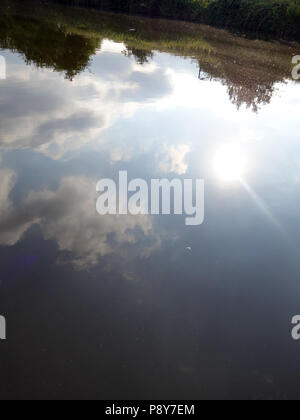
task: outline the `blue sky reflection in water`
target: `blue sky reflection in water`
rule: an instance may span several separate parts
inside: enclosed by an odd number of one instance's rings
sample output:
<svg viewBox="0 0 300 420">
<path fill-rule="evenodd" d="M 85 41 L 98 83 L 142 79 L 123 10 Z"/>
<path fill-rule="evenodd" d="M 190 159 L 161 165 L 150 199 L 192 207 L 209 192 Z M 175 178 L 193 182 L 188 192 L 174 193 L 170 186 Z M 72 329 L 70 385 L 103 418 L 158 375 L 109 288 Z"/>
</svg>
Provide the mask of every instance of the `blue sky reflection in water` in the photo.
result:
<svg viewBox="0 0 300 420">
<path fill-rule="evenodd" d="M 299 344 L 290 340 L 291 318 L 300 311 L 299 252 L 300 159 L 299 128 L 300 85 L 287 78 L 273 84 L 271 99 L 255 108 L 245 101 L 238 105 L 221 79 L 202 72 L 199 80 L 199 63 L 194 58 L 155 51 L 142 63 L 129 53 L 125 43 L 102 39 L 87 67 L 70 79 L 62 72 L 24 61 L 23 55 L 6 47 L 1 53 L 7 62 L 7 80 L 0 80 L 0 142 L 1 150 L 0 223 L 1 311 L 8 320 L 9 338 L 1 347 L 1 396 L 28 398 L 288 398 L 299 397 L 299 381 L 296 367 L 300 362 Z M 180 216 L 98 216 L 95 209 L 97 181 L 102 178 L 117 179 L 120 170 L 127 170 L 130 178 L 205 178 L 205 223 L 198 227 L 186 227 Z"/>
</svg>

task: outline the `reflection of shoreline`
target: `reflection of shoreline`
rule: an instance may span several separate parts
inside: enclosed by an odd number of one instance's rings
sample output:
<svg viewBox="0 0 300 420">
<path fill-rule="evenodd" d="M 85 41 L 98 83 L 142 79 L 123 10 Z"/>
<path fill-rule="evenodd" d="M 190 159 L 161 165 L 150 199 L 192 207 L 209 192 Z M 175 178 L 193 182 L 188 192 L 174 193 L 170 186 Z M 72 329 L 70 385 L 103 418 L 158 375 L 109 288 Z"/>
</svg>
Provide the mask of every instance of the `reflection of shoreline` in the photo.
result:
<svg viewBox="0 0 300 420">
<path fill-rule="evenodd" d="M 139 15 L 148 17 L 180 20 L 186 22 L 194 22 L 197 24 L 206 24 L 216 28 L 228 28 L 233 31 L 260 37 L 271 39 L 299 39 L 299 6 L 296 0 L 285 0 L 278 3 L 278 0 L 268 0 L 267 2 L 259 0 L 246 1 L 234 0 L 188 0 L 176 2 L 170 2 L 167 0 L 107 0 L 47 0 L 53 3 L 79 7 L 91 7 L 97 10 L 103 10 L 131 15 Z"/>
<path fill-rule="evenodd" d="M 32 63 L 41 68 L 50 68 L 56 71 L 65 73 L 66 77 L 71 80 L 89 66 L 91 56 L 95 54 L 104 38 L 112 39 L 116 42 L 123 42 L 125 46 L 124 55 L 135 58 L 139 65 L 152 61 L 154 51 L 167 52 L 199 61 L 200 75 L 219 80 L 228 87 L 229 98 L 239 109 L 243 104 L 257 112 L 260 106 L 270 103 L 274 90 L 274 84 L 291 78 L 291 57 L 297 50 L 298 44 L 286 45 L 261 41 L 252 41 L 242 38 L 235 37 L 224 31 L 200 26 L 194 34 L 195 25 L 183 23 L 124 16 L 101 13 L 101 24 L 96 20 L 97 12 L 52 6 L 47 6 L 45 12 L 38 13 L 27 8 L 16 6 L 16 10 L 10 13 L 9 18 L 5 17 L 1 23 L 0 36 L 0 46 L 21 53 L 28 64 Z M 128 31 L 129 26 L 135 27 L 135 31 Z M 21 18 L 23 14 L 27 20 Z M 61 15 L 62 10 L 67 12 Z"/>
</svg>

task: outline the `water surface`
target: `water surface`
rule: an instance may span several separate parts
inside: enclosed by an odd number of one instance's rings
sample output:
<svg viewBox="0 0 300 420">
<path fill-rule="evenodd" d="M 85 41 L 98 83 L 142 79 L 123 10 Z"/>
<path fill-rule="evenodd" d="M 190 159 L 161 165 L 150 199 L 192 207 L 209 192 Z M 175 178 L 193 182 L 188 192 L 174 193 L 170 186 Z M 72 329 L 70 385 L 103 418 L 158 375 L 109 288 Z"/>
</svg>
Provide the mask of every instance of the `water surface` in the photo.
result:
<svg viewBox="0 0 300 420">
<path fill-rule="evenodd" d="M 198 25 L 130 17 L 61 7 L 25 8 L 14 5 L 1 14 L 0 47 L 7 64 L 7 79 L 0 81 L 0 269 L 0 312 L 8 321 L 8 340 L 1 345 L 1 398 L 197 399 L 206 398 L 299 398 L 299 374 L 300 344 L 291 339 L 291 317 L 300 313 L 299 252 L 300 161 L 299 126 L 300 85 L 291 78 L 291 57 L 300 52 L 300 45 L 250 40 Z M 96 182 L 102 178 L 117 179 L 120 170 L 127 170 L 130 178 L 205 179 L 205 223 L 198 227 L 186 227 L 182 216 L 99 216 L 96 212 Z M 239 171 L 235 152 L 245 161 L 244 172 L 228 180 L 228 166 Z"/>
</svg>

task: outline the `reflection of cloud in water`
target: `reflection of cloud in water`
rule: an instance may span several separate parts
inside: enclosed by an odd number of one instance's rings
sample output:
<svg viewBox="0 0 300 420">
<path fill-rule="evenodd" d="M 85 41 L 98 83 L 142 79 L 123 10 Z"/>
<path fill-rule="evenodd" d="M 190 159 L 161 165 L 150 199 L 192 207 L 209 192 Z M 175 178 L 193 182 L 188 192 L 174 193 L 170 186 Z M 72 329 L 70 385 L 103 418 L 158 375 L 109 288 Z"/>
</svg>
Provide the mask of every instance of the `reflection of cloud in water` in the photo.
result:
<svg viewBox="0 0 300 420">
<path fill-rule="evenodd" d="M 1 174 L 2 180 L 0 194 L 1 201 L 0 240 L 0 245 L 15 245 L 29 228 L 35 224 L 39 224 L 45 240 L 56 239 L 60 251 L 71 252 L 70 261 L 78 268 L 85 268 L 97 264 L 100 257 L 116 253 L 125 257 L 128 247 L 135 247 L 134 252 L 136 256 L 147 257 L 159 244 L 159 239 L 153 235 L 151 218 L 147 216 L 106 216 L 100 217 L 96 212 L 95 206 L 96 198 L 95 187 L 96 183 L 89 179 L 82 177 L 71 177 L 63 179 L 57 191 L 46 190 L 36 192 L 32 190 L 19 208 L 14 208 L 8 197 L 14 183 L 14 173 L 9 170 L 2 170 Z M 143 241 L 143 247 L 137 246 L 139 241 Z"/>
<path fill-rule="evenodd" d="M 15 172 L 9 169 L 0 169 L 0 176 L 1 180 L 0 187 L 0 216 L 6 214 L 10 211 L 12 207 L 12 203 L 9 199 L 9 195 L 11 190 L 15 184 L 16 176 Z"/>
<path fill-rule="evenodd" d="M 124 43 L 119 43 L 111 42 L 110 40 L 106 39 L 104 39 L 101 44 L 100 51 L 103 53 L 114 53 L 119 54 L 123 52 L 126 47 Z"/>
<path fill-rule="evenodd" d="M 0 88 L 1 99 L 0 106 L 0 145 L 4 148 L 34 148 L 56 159 L 60 159 L 73 150 L 81 149 L 85 145 L 95 141 L 99 142 L 101 133 L 119 119 L 131 117 L 140 104 L 157 101 L 161 97 L 169 94 L 172 90 L 171 85 L 164 70 L 159 68 L 145 69 L 145 74 L 142 69 L 136 70 L 136 64 L 122 55 L 110 54 L 105 53 L 96 55 L 93 67 L 94 75 L 86 72 L 71 82 L 48 70 L 30 69 L 22 64 L 23 73 L 17 65 L 12 65 L 10 72 L 10 76 Z"/>
<path fill-rule="evenodd" d="M 17 177 L 14 171 L 7 169 L 1 169 L 0 172 L 1 179 L 0 188 L 0 223 L 1 227 L 0 242 L 1 245 L 14 245 L 28 228 L 31 225 L 25 217 L 23 223 L 19 224 L 14 224 L 14 216 L 15 212 L 12 201 L 10 200 L 9 196 L 13 187 L 14 187 Z"/>
<path fill-rule="evenodd" d="M 162 172 L 168 173 L 172 172 L 181 175 L 186 173 L 188 166 L 185 162 L 186 155 L 190 152 L 190 146 L 186 145 L 170 146 L 165 145 L 163 150 L 162 159 L 160 162 L 159 167 Z"/>
<path fill-rule="evenodd" d="M 240 135 L 241 130 L 247 130 L 255 139 L 259 130 L 259 137 L 268 130 L 270 115 L 274 126 L 278 132 L 280 120 L 273 117 L 270 111 L 266 115 L 260 114 L 256 117 L 249 111 L 243 109 L 237 114 L 235 107 L 230 104 L 224 87 L 218 82 L 201 82 L 194 76 L 194 65 L 189 64 L 181 58 L 157 53 L 152 62 L 140 66 L 120 53 L 122 45 L 106 41 L 106 52 L 98 51 L 91 64 L 92 74 L 85 72 L 78 76 L 71 82 L 60 75 L 47 70 L 30 68 L 9 52 L 5 52 L 10 66 L 9 78 L 0 87 L 0 146 L 4 149 L 16 149 L 31 148 L 55 159 L 65 160 L 74 157 L 74 152 L 88 148 L 94 150 L 108 152 L 112 162 L 129 161 L 147 153 L 152 153 L 158 161 L 156 166 L 163 172 L 185 173 L 187 169 L 184 155 L 188 152 L 180 145 L 195 144 L 198 151 L 207 142 L 223 141 L 225 137 L 230 139 Z M 294 119 L 295 110 L 291 110 L 290 120 Z M 165 151 L 157 153 L 163 143 Z M 291 87 L 285 85 L 285 95 Z M 271 106 L 276 108 L 276 96 Z"/>
</svg>

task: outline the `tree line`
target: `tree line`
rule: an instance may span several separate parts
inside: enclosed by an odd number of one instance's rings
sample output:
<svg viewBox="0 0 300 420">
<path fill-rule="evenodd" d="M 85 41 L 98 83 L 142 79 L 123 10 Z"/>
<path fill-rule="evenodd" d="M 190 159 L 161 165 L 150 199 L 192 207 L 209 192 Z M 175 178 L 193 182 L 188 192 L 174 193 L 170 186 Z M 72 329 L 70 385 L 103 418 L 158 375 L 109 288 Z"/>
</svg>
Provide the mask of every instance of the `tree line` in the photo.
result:
<svg viewBox="0 0 300 420">
<path fill-rule="evenodd" d="M 300 0 L 51 0 L 59 3 L 99 8 L 106 10 L 122 12 L 132 14 L 142 14 L 150 16 L 184 20 L 208 24 L 219 27 L 227 28 L 239 31 L 263 34 L 278 38 L 289 38 L 300 39 Z"/>
</svg>

